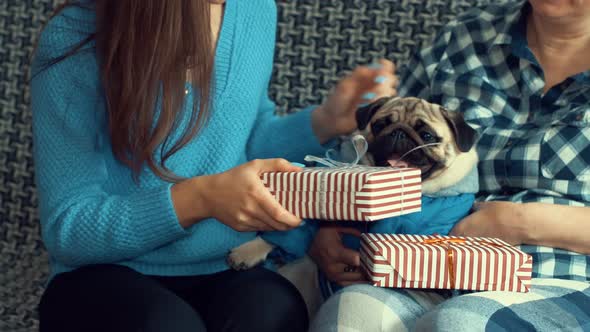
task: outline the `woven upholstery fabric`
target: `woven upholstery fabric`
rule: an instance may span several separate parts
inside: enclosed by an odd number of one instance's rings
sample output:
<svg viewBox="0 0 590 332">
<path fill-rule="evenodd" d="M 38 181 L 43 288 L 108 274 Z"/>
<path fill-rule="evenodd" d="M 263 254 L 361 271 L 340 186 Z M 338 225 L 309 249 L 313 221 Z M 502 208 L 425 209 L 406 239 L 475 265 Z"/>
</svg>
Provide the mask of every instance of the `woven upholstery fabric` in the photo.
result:
<svg viewBox="0 0 590 332">
<path fill-rule="evenodd" d="M 34 180 L 32 153 L 31 114 L 29 108 L 29 90 L 27 84 L 30 53 L 39 28 L 47 18 L 58 1 L 8 0 L 0 0 L 0 7 L 0 331 L 37 331 L 36 307 L 40 297 L 47 273 L 47 257 L 40 240 L 38 219 L 36 210 L 37 202 Z"/>
<path fill-rule="evenodd" d="M 282 0 L 278 2 L 279 18 L 274 75 L 271 88 L 271 95 L 278 105 L 278 112 L 295 111 L 298 107 L 320 103 L 339 78 L 358 64 L 365 64 L 382 57 L 392 59 L 399 64 L 406 62 L 411 52 L 432 40 L 440 26 L 468 8 L 490 2 L 490 0 L 370 0 L 338 0 L 330 1 L 302 0 L 294 1 Z M 40 239 L 32 156 L 30 98 L 27 82 L 30 55 L 38 32 L 60 0 L 0 0 L 0 331 L 36 331 L 38 327 L 36 307 L 47 275 L 47 257 Z"/>
</svg>

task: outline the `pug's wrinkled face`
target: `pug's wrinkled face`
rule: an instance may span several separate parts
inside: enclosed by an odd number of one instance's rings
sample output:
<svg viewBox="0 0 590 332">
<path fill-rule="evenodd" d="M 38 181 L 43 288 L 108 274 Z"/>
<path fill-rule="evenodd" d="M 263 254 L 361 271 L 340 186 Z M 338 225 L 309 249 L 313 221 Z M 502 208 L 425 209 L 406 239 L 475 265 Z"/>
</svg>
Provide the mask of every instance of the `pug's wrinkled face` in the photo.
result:
<svg viewBox="0 0 590 332">
<path fill-rule="evenodd" d="M 423 180 L 434 178 L 449 170 L 458 157 L 466 153 L 475 153 L 472 149 L 475 142 L 476 133 L 464 120 L 461 114 L 457 112 L 450 112 L 441 106 L 418 98 L 409 97 L 405 98 L 393 97 L 385 97 L 357 110 L 357 120 L 359 129 L 366 138 L 369 145 L 369 158 L 375 166 L 415 167 L 421 169 Z"/>
</svg>

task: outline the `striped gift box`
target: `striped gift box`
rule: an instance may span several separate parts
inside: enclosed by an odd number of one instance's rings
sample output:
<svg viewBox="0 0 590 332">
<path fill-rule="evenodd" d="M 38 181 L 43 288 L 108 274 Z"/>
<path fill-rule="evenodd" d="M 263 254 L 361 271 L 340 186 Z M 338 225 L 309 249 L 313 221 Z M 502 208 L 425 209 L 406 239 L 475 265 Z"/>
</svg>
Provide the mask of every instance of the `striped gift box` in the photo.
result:
<svg viewBox="0 0 590 332">
<path fill-rule="evenodd" d="M 361 234 L 361 265 L 374 286 L 400 288 L 449 289 L 528 292 L 531 284 L 532 257 L 500 239 L 486 238 L 441 236 L 435 235 L 430 236 L 375 234 Z"/>
<path fill-rule="evenodd" d="M 287 209 L 300 218 L 331 220 L 373 221 L 419 211 L 421 207 L 421 174 L 419 169 L 407 168 L 391 168 L 356 166 L 354 167 L 336 167 L 332 168 L 318 167 L 305 168 L 300 172 L 277 172 L 263 173 L 261 177 L 264 184 L 281 204 Z"/>
</svg>

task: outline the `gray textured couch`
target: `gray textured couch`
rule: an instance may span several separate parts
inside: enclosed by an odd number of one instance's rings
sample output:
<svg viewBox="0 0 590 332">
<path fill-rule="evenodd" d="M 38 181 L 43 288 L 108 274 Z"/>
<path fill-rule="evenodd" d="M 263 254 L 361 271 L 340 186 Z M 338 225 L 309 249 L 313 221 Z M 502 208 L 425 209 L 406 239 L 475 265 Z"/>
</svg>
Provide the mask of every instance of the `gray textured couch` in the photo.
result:
<svg viewBox="0 0 590 332">
<path fill-rule="evenodd" d="M 319 103 L 339 76 L 359 63 L 366 63 L 380 57 L 387 57 L 403 65 L 411 52 L 431 40 L 440 26 L 468 8 L 490 2 L 489 0 L 391 0 L 387 1 L 369 0 L 335 0 L 331 1 L 309 0 L 288 1 L 280 0 L 279 5 L 279 26 L 275 72 L 271 92 L 279 107 L 279 111 L 292 110 L 311 103 Z M 51 0 L 0 0 L 0 331 L 36 331 L 38 326 L 36 308 L 48 270 L 46 254 L 40 240 L 33 163 L 31 151 L 31 116 L 29 108 L 29 92 L 27 84 L 28 61 L 37 32 L 57 3 L 63 1 Z"/>
</svg>

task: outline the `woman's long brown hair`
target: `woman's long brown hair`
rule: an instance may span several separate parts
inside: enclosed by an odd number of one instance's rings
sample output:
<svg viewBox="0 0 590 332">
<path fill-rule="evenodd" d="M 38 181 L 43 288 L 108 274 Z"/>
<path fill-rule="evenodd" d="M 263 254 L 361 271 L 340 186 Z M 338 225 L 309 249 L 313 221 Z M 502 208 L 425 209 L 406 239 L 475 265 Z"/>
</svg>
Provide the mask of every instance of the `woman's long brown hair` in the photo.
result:
<svg viewBox="0 0 590 332">
<path fill-rule="evenodd" d="M 53 64 L 73 55 L 86 43 L 94 39 L 100 68 L 102 85 L 106 96 L 109 131 L 113 152 L 116 158 L 132 169 L 136 178 L 145 164 L 158 176 L 169 181 L 179 180 L 165 165 L 166 160 L 190 141 L 202 127 L 208 118 L 213 66 L 213 48 L 211 35 L 209 2 L 205 0 L 94 0 L 91 6 L 96 12 L 96 33 L 90 36 L 79 45 L 75 45 L 70 52 L 51 62 Z M 171 135 L 185 116 L 182 112 L 185 99 L 185 85 L 187 81 L 192 83 L 195 103 L 187 126 L 182 135 L 170 145 Z M 71 1 L 57 9 L 56 14 L 69 5 L 82 5 Z M 160 147 L 161 157 L 159 164 L 154 157 L 154 153 Z M 161 103 L 161 110 L 157 112 L 156 103 Z"/>
</svg>

